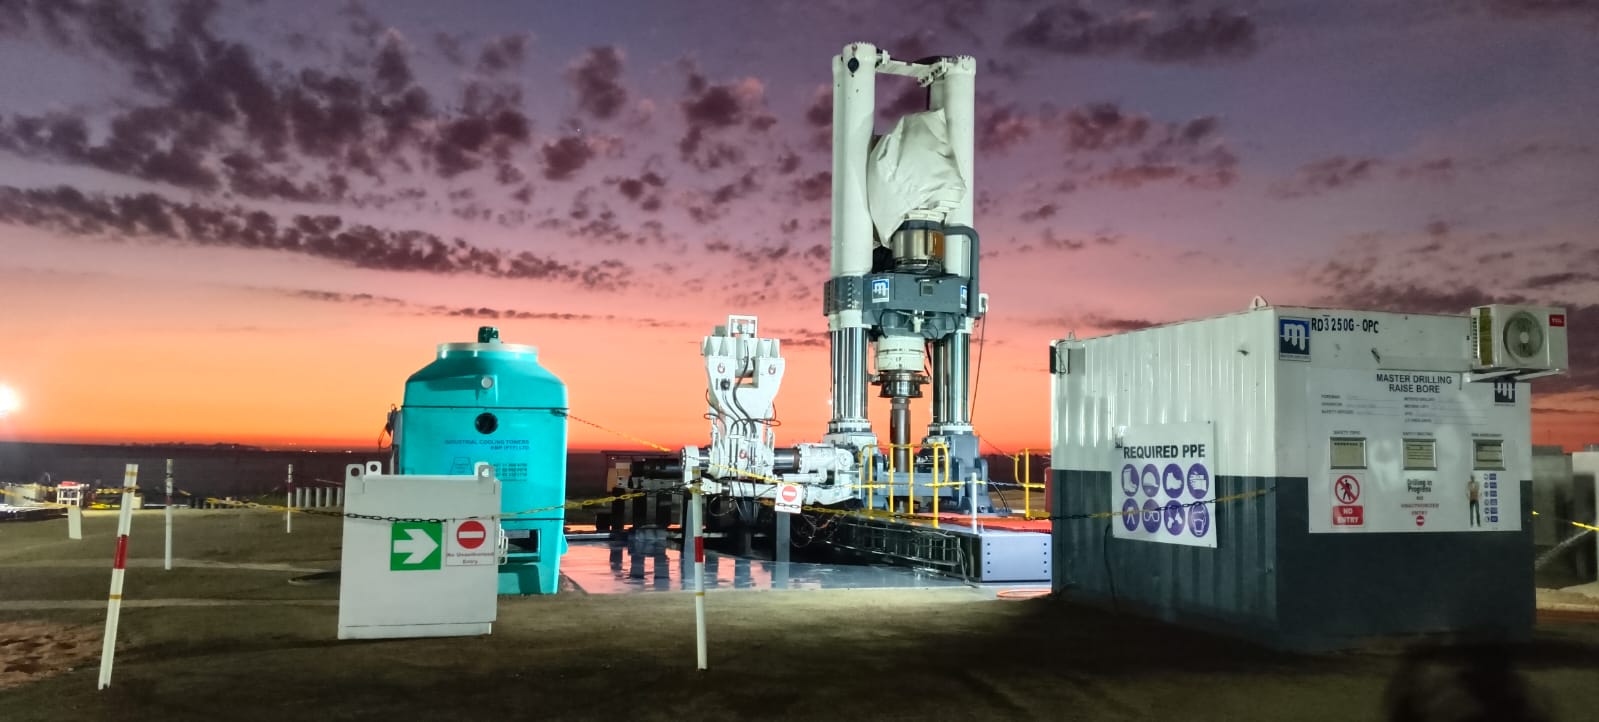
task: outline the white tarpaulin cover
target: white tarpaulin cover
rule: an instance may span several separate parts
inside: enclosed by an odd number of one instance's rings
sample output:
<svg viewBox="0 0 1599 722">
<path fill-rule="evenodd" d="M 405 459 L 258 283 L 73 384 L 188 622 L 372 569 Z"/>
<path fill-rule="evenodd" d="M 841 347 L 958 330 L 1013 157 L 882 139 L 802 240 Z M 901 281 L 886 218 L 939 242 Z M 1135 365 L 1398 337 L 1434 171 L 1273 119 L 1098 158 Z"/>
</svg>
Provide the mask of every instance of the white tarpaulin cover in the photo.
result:
<svg viewBox="0 0 1599 722">
<path fill-rule="evenodd" d="M 946 118 L 942 109 L 903 116 L 891 132 L 879 139 L 869 154 L 867 170 L 868 207 L 879 236 L 886 241 L 912 211 L 924 210 L 945 213 L 957 206 L 964 195 L 967 185 L 959 170 L 950 144 Z"/>
</svg>

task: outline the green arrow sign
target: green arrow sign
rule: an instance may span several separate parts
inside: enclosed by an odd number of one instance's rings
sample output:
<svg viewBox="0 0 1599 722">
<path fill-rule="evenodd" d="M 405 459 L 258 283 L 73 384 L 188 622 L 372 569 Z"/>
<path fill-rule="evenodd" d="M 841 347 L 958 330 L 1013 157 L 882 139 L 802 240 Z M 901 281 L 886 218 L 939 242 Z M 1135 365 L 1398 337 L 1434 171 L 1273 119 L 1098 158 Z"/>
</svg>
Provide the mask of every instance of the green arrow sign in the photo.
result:
<svg viewBox="0 0 1599 722">
<path fill-rule="evenodd" d="M 442 522 L 393 522 L 391 532 L 391 543 L 390 566 L 391 571 L 437 570 L 441 568 Z"/>
</svg>

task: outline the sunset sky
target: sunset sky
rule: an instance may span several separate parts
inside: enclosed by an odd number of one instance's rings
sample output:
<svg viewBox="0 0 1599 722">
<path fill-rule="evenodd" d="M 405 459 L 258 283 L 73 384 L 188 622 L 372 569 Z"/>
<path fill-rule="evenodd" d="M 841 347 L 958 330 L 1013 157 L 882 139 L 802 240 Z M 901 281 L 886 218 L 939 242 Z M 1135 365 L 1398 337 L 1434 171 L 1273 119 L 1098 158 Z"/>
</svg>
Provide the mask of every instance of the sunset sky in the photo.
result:
<svg viewBox="0 0 1599 722">
<path fill-rule="evenodd" d="M 0 439 L 369 447 L 409 374 L 431 361 L 436 343 L 473 340 L 478 324 L 498 325 L 505 341 L 539 346 L 541 361 L 569 384 L 573 414 L 672 447 L 706 439 L 699 340 L 729 313 L 758 314 L 766 335 L 783 339 L 790 367 L 778 402 L 780 443 L 818 440 L 828 419 L 827 356 L 820 293 L 828 265 L 830 59 L 848 41 L 873 41 L 900 58 L 966 53 L 978 57 L 977 217 L 991 302 L 973 420 L 998 449 L 1048 446 L 1047 342 L 1073 330 L 1081 337 L 1243 309 L 1257 293 L 1272 302 L 1456 314 L 1491 301 L 1563 304 L 1570 312 L 1572 374 L 1535 384 L 1535 443 L 1599 443 L 1599 4 L 1586 0 L 1180 0 L 852 2 L 269 2 L 153 4 L 0 0 L 0 385 L 16 388 L 24 406 L 0 421 Z M 880 79 L 881 130 L 918 100 L 906 83 Z M 627 440 L 574 425 L 574 447 L 626 447 Z"/>
</svg>

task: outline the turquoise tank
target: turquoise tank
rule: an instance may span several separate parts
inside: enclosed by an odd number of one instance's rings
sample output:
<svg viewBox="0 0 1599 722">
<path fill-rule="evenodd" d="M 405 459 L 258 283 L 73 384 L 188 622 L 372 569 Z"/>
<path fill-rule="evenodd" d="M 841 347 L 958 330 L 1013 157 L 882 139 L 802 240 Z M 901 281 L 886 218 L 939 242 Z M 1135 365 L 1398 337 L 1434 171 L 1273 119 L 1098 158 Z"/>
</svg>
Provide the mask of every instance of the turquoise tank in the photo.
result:
<svg viewBox="0 0 1599 722">
<path fill-rule="evenodd" d="M 475 462 L 492 463 L 501 482 L 502 494 L 503 529 L 510 543 L 507 563 L 499 568 L 500 594 L 555 594 L 561 556 L 566 550 L 563 506 L 566 496 L 567 421 L 568 398 L 565 383 L 538 364 L 536 347 L 501 343 L 497 328 L 481 327 L 477 342 L 439 344 L 436 360 L 408 378 L 395 432 L 398 474 L 472 474 Z"/>
</svg>

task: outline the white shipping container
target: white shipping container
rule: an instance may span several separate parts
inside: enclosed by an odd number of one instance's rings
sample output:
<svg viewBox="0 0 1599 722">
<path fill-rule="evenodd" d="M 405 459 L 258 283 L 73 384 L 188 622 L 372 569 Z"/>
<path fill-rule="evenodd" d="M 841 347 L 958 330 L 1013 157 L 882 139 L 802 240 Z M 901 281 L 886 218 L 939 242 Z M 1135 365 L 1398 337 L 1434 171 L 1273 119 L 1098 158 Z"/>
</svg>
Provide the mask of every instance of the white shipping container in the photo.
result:
<svg viewBox="0 0 1599 722">
<path fill-rule="evenodd" d="M 1513 379 L 1556 372 L 1564 366 L 1564 313 L 1558 309 L 1493 308 L 1492 318 L 1541 320 L 1547 326 L 1526 331 L 1527 321 L 1482 324 L 1483 314 L 1448 316 L 1260 306 L 1244 312 L 1085 340 L 1060 340 L 1051 347 L 1054 589 L 1208 630 L 1227 630 L 1279 647 L 1308 650 L 1355 647 L 1376 636 L 1450 632 L 1495 641 L 1527 639 L 1534 621 L 1530 520 L 1531 456 L 1529 383 Z M 1486 362 L 1480 328 L 1494 328 L 1491 341 L 1515 353 L 1518 366 L 1506 368 L 1499 350 Z M 1547 337 L 1555 352 L 1533 348 Z"/>
<path fill-rule="evenodd" d="M 1211 423 L 1215 444 L 1209 449 L 1213 476 L 1302 479 L 1309 485 L 1308 532 L 1519 531 L 1519 482 L 1531 477 L 1530 406 L 1526 383 L 1471 380 L 1471 317 L 1264 306 L 1240 313 L 1057 345 L 1056 353 L 1068 372 L 1056 375 L 1052 451 L 1055 470 L 1120 472 L 1133 449 L 1125 440 L 1179 424 Z M 1143 493 L 1131 489 L 1118 474 L 1114 498 L 1123 504 Z M 1115 527 L 1118 537 L 1141 538 L 1126 525 Z M 1191 527 L 1186 539 L 1150 537 L 1150 541 L 1192 543 Z"/>
</svg>

